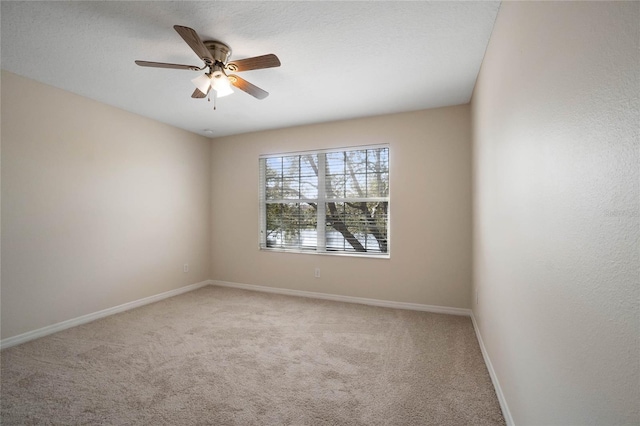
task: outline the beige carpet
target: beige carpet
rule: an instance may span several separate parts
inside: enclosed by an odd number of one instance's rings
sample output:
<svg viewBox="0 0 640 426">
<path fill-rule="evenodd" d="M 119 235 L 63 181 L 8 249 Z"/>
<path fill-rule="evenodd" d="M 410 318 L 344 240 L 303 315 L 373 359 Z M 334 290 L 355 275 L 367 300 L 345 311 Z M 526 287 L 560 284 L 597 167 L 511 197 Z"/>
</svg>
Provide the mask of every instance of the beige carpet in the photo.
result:
<svg viewBox="0 0 640 426">
<path fill-rule="evenodd" d="M 469 318 L 326 301 L 215 287 L 207 287 L 1 351 L 1 412 L 3 425 L 55 424 L 166 425 L 499 425 L 505 424 Z"/>
</svg>

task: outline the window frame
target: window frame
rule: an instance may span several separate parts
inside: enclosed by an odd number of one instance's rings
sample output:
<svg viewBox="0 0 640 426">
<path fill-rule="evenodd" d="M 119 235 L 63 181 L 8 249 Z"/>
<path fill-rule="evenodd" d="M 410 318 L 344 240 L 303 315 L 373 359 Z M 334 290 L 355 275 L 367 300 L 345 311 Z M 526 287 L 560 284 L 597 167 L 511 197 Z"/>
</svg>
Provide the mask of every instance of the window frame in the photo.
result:
<svg viewBox="0 0 640 426">
<path fill-rule="evenodd" d="M 337 256 L 373 258 L 380 259 L 389 259 L 391 251 L 391 172 L 391 150 L 389 144 L 373 144 L 356 146 L 265 154 L 259 155 L 259 198 L 258 247 L 260 251 Z M 386 227 L 386 252 L 366 252 L 327 250 L 326 239 L 326 206 L 328 202 L 342 203 L 351 202 L 387 202 Z M 326 154 L 335 153 L 342 153 L 352 151 L 377 150 L 375 149 L 387 149 L 387 179 L 388 189 L 386 197 L 346 197 L 340 198 L 326 197 Z M 311 203 L 317 203 L 316 226 L 317 243 L 315 249 L 308 249 L 288 247 L 267 247 L 267 205 L 271 204 L 288 203 L 292 204 Z M 300 156 L 305 155 L 318 155 L 318 186 L 317 198 L 280 199 L 268 200 L 266 194 L 266 159 Z"/>
</svg>

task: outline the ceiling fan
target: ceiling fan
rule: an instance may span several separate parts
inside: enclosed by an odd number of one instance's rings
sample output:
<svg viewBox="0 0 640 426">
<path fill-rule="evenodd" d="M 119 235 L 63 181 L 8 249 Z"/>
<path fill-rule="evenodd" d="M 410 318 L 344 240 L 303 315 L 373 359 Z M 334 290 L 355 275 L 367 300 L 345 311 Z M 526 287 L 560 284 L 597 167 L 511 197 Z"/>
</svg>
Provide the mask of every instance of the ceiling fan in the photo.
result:
<svg viewBox="0 0 640 426">
<path fill-rule="evenodd" d="M 221 42 L 212 40 L 202 41 L 193 28 L 177 25 L 173 27 L 204 63 L 202 67 L 187 65 L 136 60 L 135 63 L 140 66 L 149 67 L 180 69 L 196 71 L 206 70 L 204 74 L 192 80 L 196 88 L 191 97 L 196 98 L 205 98 L 213 90 L 214 99 L 233 93 L 230 84 L 258 99 L 265 99 L 269 93 L 234 74 L 227 75 L 227 71 L 233 73 L 266 68 L 279 67 L 281 63 L 276 55 L 270 54 L 228 62 L 232 52 L 230 47 Z"/>
</svg>

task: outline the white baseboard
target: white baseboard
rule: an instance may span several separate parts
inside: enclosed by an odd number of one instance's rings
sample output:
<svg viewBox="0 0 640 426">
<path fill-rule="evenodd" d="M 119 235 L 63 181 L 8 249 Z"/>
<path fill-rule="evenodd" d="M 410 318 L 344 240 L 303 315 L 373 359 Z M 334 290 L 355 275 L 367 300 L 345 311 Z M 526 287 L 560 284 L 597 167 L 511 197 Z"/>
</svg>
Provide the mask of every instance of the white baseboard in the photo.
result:
<svg viewBox="0 0 640 426">
<path fill-rule="evenodd" d="M 471 313 L 471 318 L 473 325 L 480 347 L 487 368 L 499 401 L 505 420 L 507 426 L 515 426 L 512 416 L 509 409 L 503 392 L 485 346 L 476 320 L 472 310 Z"/>
<path fill-rule="evenodd" d="M 472 310 L 468 309 L 411 303 L 390 301 L 383 300 L 323 293 L 272 287 L 257 285 L 245 284 L 215 280 L 212 280 L 212 285 L 264 292 L 303 297 L 336 301 L 342 302 L 362 304 L 374 306 L 438 313 L 454 315 L 470 316 Z"/>
<path fill-rule="evenodd" d="M 118 313 L 133 309 L 200 288 L 212 284 L 210 280 L 190 285 L 134 301 L 68 320 L 25 333 L 0 340 L 0 349 L 4 349 L 61 331 L 76 326 L 80 325 Z"/>
</svg>

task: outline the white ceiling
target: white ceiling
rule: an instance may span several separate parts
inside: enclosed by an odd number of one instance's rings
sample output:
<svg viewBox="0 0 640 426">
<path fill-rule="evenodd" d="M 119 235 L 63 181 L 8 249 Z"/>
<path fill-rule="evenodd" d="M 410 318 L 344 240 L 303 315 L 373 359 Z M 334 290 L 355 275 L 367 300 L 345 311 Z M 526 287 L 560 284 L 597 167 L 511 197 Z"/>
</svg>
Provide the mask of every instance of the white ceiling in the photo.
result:
<svg viewBox="0 0 640 426">
<path fill-rule="evenodd" d="M 111 1 L 63 2 L 1 1 L 1 65 L 3 69 L 163 122 L 210 137 L 214 137 L 282 127 L 469 103 L 500 2 L 370 1 L 346 2 L 323 1 L 197 2 L 119 2 Z M 133 63 L 135 59 L 202 66 L 200 60 L 173 28 L 176 23 L 195 29 L 203 40 L 218 39 L 233 48 L 232 60 L 273 53 L 281 59 L 282 67 L 244 72 L 240 76 L 271 93 L 267 99 L 258 100 L 240 91 L 219 100 L 217 111 L 204 99 L 192 99 L 193 86 L 190 80 L 203 72 L 138 67 Z"/>
</svg>

